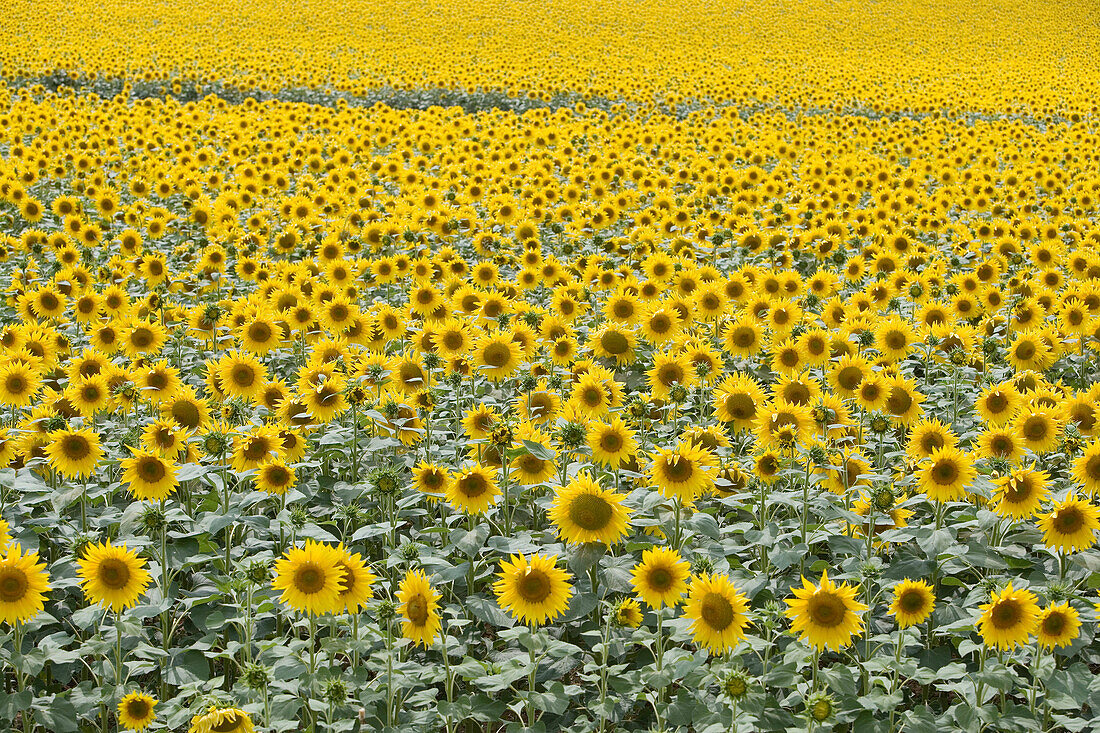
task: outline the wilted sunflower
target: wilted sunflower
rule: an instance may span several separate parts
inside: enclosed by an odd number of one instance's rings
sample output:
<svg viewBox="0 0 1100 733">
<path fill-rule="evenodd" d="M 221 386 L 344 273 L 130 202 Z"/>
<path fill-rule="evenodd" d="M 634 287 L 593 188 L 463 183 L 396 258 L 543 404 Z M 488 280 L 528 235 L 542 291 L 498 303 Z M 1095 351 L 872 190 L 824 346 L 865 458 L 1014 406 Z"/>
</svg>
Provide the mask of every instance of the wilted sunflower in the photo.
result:
<svg viewBox="0 0 1100 733">
<path fill-rule="evenodd" d="M 218 708 L 210 707 L 207 713 L 194 716 L 191 721 L 188 733 L 253 733 L 255 727 L 249 714 L 241 709 L 233 708 Z"/>
<path fill-rule="evenodd" d="M 649 481 L 666 497 L 677 498 L 686 503 L 692 502 L 705 492 L 713 489 L 717 470 L 715 457 L 711 452 L 692 442 L 682 442 L 675 448 L 659 449 L 652 457 L 652 463 L 649 470 Z"/>
<path fill-rule="evenodd" d="M 1011 581 L 1001 593 L 993 592 L 989 603 L 981 606 L 982 613 L 977 623 L 978 630 L 986 644 L 1001 649 L 1010 649 L 1016 646 L 1026 644 L 1030 635 L 1036 630 L 1039 613 L 1039 608 L 1034 594 L 1027 590 L 1015 590 Z"/>
<path fill-rule="evenodd" d="M 1071 495 L 1063 500 L 1055 503 L 1050 512 L 1040 518 L 1038 523 L 1044 534 L 1044 544 L 1067 554 L 1091 547 L 1095 542 L 1097 530 L 1100 530 L 1100 510 L 1089 502 Z"/>
<path fill-rule="evenodd" d="M 643 551 L 642 560 L 632 569 L 632 584 L 636 592 L 651 608 L 659 609 L 666 605 L 676 606 L 687 590 L 687 582 L 690 577 L 690 566 L 675 549 L 658 547 Z"/>
<path fill-rule="evenodd" d="M 166 458 L 145 450 L 135 449 L 130 457 L 122 459 L 120 463 L 122 470 L 122 482 L 127 485 L 131 494 L 139 500 L 158 501 L 163 500 L 180 485 L 176 475 L 176 465 Z"/>
<path fill-rule="evenodd" d="M 683 616 L 692 621 L 690 628 L 696 643 L 709 649 L 712 654 L 718 654 L 733 649 L 745 635 L 745 629 L 750 623 L 748 616 L 748 600 L 734 585 L 728 576 L 720 574 L 703 574 L 692 579 L 688 598 L 684 607 Z"/>
<path fill-rule="evenodd" d="M 343 578 L 345 573 L 341 550 L 307 539 L 303 548 L 292 548 L 276 562 L 274 588 L 282 591 L 281 600 L 300 612 L 312 615 L 341 612 L 345 605 L 340 596 L 345 587 Z"/>
<path fill-rule="evenodd" d="M 103 605 L 118 613 L 135 605 L 150 583 L 150 575 L 145 566 L 146 561 L 124 545 L 116 546 L 107 541 L 102 544 L 89 544 L 78 562 L 78 572 L 87 600 Z"/>
<path fill-rule="evenodd" d="M 412 640 L 414 644 L 429 647 L 442 627 L 439 612 L 439 602 L 440 594 L 431 586 L 428 576 L 420 570 L 406 572 L 396 596 L 399 603 L 398 612 L 402 617 L 402 637 Z"/>
<path fill-rule="evenodd" d="M 534 625 L 542 624 L 554 619 L 566 611 L 573 591 L 569 573 L 556 567 L 557 557 L 534 554 L 528 557 L 513 554 L 508 561 L 501 561 L 499 578 L 494 585 L 494 591 L 501 607 L 508 611 L 519 621 Z"/>
<path fill-rule="evenodd" d="M 893 590 L 894 597 L 889 609 L 889 613 L 894 616 L 899 628 L 903 629 L 923 623 L 933 611 L 935 606 L 935 597 L 932 587 L 924 581 L 915 581 L 907 578 L 894 585 Z"/>
<path fill-rule="evenodd" d="M 557 492 L 547 515 L 558 529 L 559 536 L 567 542 L 576 544 L 589 543 L 602 543 L 608 545 L 618 542 L 627 533 L 629 516 L 632 510 L 622 504 L 625 497 L 602 487 L 588 473 L 580 473 L 568 485 Z"/>
<path fill-rule="evenodd" d="M 76 429 L 68 430 L 62 429 L 50 433 L 46 453 L 52 467 L 60 474 L 68 478 L 77 478 L 89 476 L 95 471 L 96 464 L 104 457 L 105 452 L 101 446 L 100 436 L 88 429 Z"/>
<path fill-rule="evenodd" d="M 860 633 L 864 625 L 858 614 L 867 609 L 866 605 L 856 600 L 860 586 L 835 585 L 824 571 L 820 584 L 816 586 L 803 576 L 803 588 L 792 588 L 795 598 L 785 600 L 789 607 L 785 613 L 792 621 L 792 630 L 798 633 L 802 639 L 817 649 L 830 647 L 838 651 L 850 642 L 852 636 Z"/>
<path fill-rule="evenodd" d="M 117 709 L 119 725 L 131 730 L 142 731 L 149 727 L 155 719 L 155 706 L 159 703 L 156 699 L 144 693 L 138 691 L 134 691 L 122 697 Z"/>
<path fill-rule="evenodd" d="M 1035 632 L 1039 644 L 1046 649 L 1070 646 L 1077 637 L 1081 624 L 1078 611 L 1066 602 L 1049 606 L 1040 612 Z"/>
</svg>

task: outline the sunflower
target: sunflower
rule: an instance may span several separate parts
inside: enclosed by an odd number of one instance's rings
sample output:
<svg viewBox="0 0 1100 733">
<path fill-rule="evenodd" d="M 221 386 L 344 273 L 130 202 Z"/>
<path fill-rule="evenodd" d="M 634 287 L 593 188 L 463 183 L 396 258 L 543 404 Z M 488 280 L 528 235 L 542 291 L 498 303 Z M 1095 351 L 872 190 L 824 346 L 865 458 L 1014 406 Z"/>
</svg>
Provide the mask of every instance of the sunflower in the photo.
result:
<svg viewBox="0 0 1100 733">
<path fill-rule="evenodd" d="M 1026 330 L 1018 332 L 1008 351 L 1008 360 L 1017 371 L 1023 371 L 1032 370 L 1042 372 L 1048 364 L 1050 349 L 1046 342 L 1037 332 Z"/>
<path fill-rule="evenodd" d="M 217 708 L 211 707 L 206 714 L 193 716 L 188 733 L 253 733 L 255 729 L 253 722 L 249 714 L 243 710 L 235 708 Z"/>
<path fill-rule="evenodd" d="M 783 447 L 790 441 L 801 443 L 809 436 L 815 422 L 808 407 L 778 399 L 762 409 L 758 415 L 753 429 L 756 437 L 758 446 L 762 448 Z"/>
<path fill-rule="evenodd" d="M 1036 629 L 1040 611 L 1034 594 L 1027 590 L 1016 590 L 1010 582 L 1003 591 L 991 593 L 990 603 L 981 605 L 982 612 L 977 623 L 978 630 L 986 644 L 1003 650 L 1027 643 L 1029 637 Z"/>
<path fill-rule="evenodd" d="M 134 449 L 131 456 L 120 461 L 122 472 L 121 481 L 128 486 L 131 495 L 140 500 L 159 501 L 164 499 L 178 487 L 179 482 L 176 476 L 176 466 L 173 461 L 149 451 Z"/>
<path fill-rule="evenodd" d="M 338 613 L 345 607 L 341 595 L 345 588 L 343 554 L 341 550 L 307 539 L 303 547 L 290 549 L 276 562 L 273 588 L 282 591 L 281 600 L 296 610 L 311 615 L 319 615 L 329 613 Z"/>
<path fill-rule="evenodd" d="M 478 371 L 492 381 L 500 381 L 510 376 L 518 369 L 521 362 L 521 353 L 519 345 L 514 341 L 508 333 L 487 334 L 478 339 L 474 346 L 472 361 Z"/>
<path fill-rule="evenodd" d="M 342 604 L 344 611 L 351 613 L 357 613 L 367 604 L 373 594 L 373 584 L 378 580 L 370 570 L 360 554 L 351 552 L 341 544 L 335 550 L 340 556 L 336 561 L 344 569 L 343 582 L 343 588 L 340 592 L 338 600 Z"/>
<path fill-rule="evenodd" d="M 939 448 L 934 450 L 919 470 L 919 490 L 927 495 L 930 500 L 940 502 L 958 501 L 966 496 L 967 490 L 977 475 L 973 460 L 969 454 L 955 448 Z"/>
<path fill-rule="evenodd" d="M 755 423 L 760 410 L 768 403 L 763 389 L 750 377 L 743 375 L 736 375 L 725 378 L 715 389 L 714 407 L 719 421 L 731 424 L 733 432 L 741 432 L 751 429 Z"/>
<path fill-rule="evenodd" d="M 414 485 L 418 491 L 426 495 L 430 501 L 437 501 L 445 492 L 447 486 L 451 479 L 449 470 L 434 463 L 424 461 L 413 468 Z"/>
<path fill-rule="evenodd" d="M 149 727 L 155 719 L 155 706 L 159 703 L 156 699 L 144 693 L 137 691 L 133 691 L 122 698 L 117 709 L 117 713 L 119 725 L 131 730 L 142 731 Z"/>
<path fill-rule="evenodd" d="M 1051 451 L 1057 446 L 1061 433 L 1060 419 L 1048 411 L 1042 410 L 1037 410 L 1030 412 L 1021 412 L 1013 422 L 1013 427 L 1023 446 L 1035 453 L 1043 453 Z"/>
<path fill-rule="evenodd" d="M 396 596 L 399 603 L 398 612 L 402 617 L 402 635 L 417 645 L 429 647 L 441 628 L 439 605 L 440 594 L 432 587 L 426 574 L 420 570 L 406 572 Z"/>
<path fill-rule="evenodd" d="M 764 346 L 764 339 L 760 325 L 751 319 L 747 318 L 740 318 L 729 323 L 723 335 L 723 344 L 727 353 L 735 357 L 750 358 L 759 352 Z"/>
<path fill-rule="evenodd" d="M 514 438 L 515 443 L 523 447 L 523 451 L 512 460 L 511 466 L 515 471 L 515 478 L 520 484 L 533 485 L 545 482 L 555 473 L 555 452 L 549 447 L 552 442 L 551 437 L 530 424 L 523 424 L 515 431 Z"/>
<path fill-rule="evenodd" d="M 472 465 L 458 471 L 446 486 L 445 495 L 449 503 L 455 508 L 468 514 L 484 514 L 501 494 L 496 482 L 496 470 L 479 465 Z"/>
<path fill-rule="evenodd" d="M 789 607 L 785 613 L 792 621 L 792 631 L 799 633 L 801 638 L 817 649 L 831 647 L 838 651 L 850 642 L 852 636 L 861 633 L 864 625 L 858 614 L 867 609 L 866 605 L 856 600 L 860 586 L 850 586 L 846 583 L 837 587 L 824 572 L 819 586 L 815 585 L 803 576 L 803 588 L 792 588 L 795 598 L 785 600 Z"/>
<path fill-rule="evenodd" d="M 296 472 L 281 460 L 275 460 L 264 464 L 258 468 L 255 477 L 256 488 L 273 495 L 283 495 L 296 485 Z"/>
<path fill-rule="evenodd" d="M 568 485 L 557 492 L 548 513 L 549 518 L 557 528 L 559 536 L 567 542 L 576 544 L 591 543 L 615 544 L 627 533 L 629 516 L 632 510 L 622 504 L 625 497 L 603 488 L 587 473 L 580 473 Z"/>
<path fill-rule="evenodd" d="M 636 593 L 652 608 L 658 609 L 666 605 L 676 606 L 688 588 L 687 582 L 691 574 L 689 565 L 675 549 L 657 547 L 644 551 L 641 562 L 636 565 L 632 572 L 632 583 Z"/>
<path fill-rule="evenodd" d="M 127 356 L 134 358 L 146 355 L 154 355 L 160 352 L 166 340 L 166 333 L 164 327 L 157 321 L 133 320 L 127 327 L 122 337 L 122 347 Z"/>
<path fill-rule="evenodd" d="M 1069 647 L 1078 636 L 1081 624 L 1078 611 L 1066 602 L 1049 606 L 1040 611 L 1035 632 L 1038 642 L 1043 648 L 1050 649 L 1057 647 Z"/>
<path fill-rule="evenodd" d="M 1034 516 L 1038 511 L 1041 504 L 1050 494 L 1046 484 L 1049 477 L 1045 472 L 1036 470 L 1033 465 L 1029 467 L 1018 467 L 1011 470 L 1007 475 L 995 480 L 994 498 L 996 502 L 994 510 L 998 515 L 1018 520 Z"/>
<path fill-rule="evenodd" d="M 605 359 L 612 360 L 619 366 L 631 363 L 635 360 L 637 344 L 637 338 L 634 329 L 615 324 L 608 323 L 591 335 L 588 342 L 589 347 L 594 355 Z"/>
<path fill-rule="evenodd" d="M 145 567 L 146 561 L 124 545 L 115 546 L 106 541 L 102 545 L 89 544 L 78 562 L 78 572 L 88 602 L 105 605 L 118 614 L 134 605 L 149 585 L 151 577 Z"/>
<path fill-rule="evenodd" d="M 46 448 L 46 454 L 52 467 L 61 475 L 68 478 L 77 478 L 90 476 L 94 473 L 96 465 L 105 455 L 99 436 L 90 430 L 86 429 L 62 430 L 51 432 L 48 437 L 49 443 Z"/>
<path fill-rule="evenodd" d="M 499 578 L 493 586 L 500 606 L 511 613 L 519 621 L 533 625 L 545 623 L 556 618 L 565 612 L 573 592 L 569 573 L 556 567 L 557 557 L 534 554 L 528 557 L 513 554 L 508 561 L 501 561 Z"/>
<path fill-rule="evenodd" d="M 976 455 L 981 458 L 1001 458 L 1015 464 L 1023 457 L 1024 451 L 1020 440 L 1015 431 L 1002 427 L 985 430 L 978 437 Z M 1100 470 L 1100 463 L 1098 463 L 1097 469 Z"/>
<path fill-rule="evenodd" d="M 578 410 L 591 418 L 598 418 L 608 413 L 611 407 L 612 397 L 604 380 L 594 374 L 584 373 L 574 385 L 571 394 L 570 403 Z"/>
<path fill-rule="evenodd" d="M 1084 490 L 1093 495 L 1100 490 L 1100 439 L 1089 444 L 1080 456 L 1074 460 L 1072 471 L 1072 477 L 1083 486 Z"/>
<path fill-rule="evenodd" d="M 651 456 L 652 462 L 649 471 L 649 481 L 666 497 L 677 498 L 686 503 L 690 503 L 704 493 L 713 489 L 716 473 L 716 460 L 712 452 L 693 442 L 683 441 L 675 448 L 659 450 Z"/>
<path fill-rule="evenodd" d="M 612 612 L 612 621 L 616 626 L 628 628 L 637 628 L 641 625 L 643 618 L 642 610 L 638 601 L 632 598 L 624 598 L 617 603 Z"/>
<path fill-rule="evenodd" d="M 477 440 L 488 438 L 496 424 L 502 420 L 502 416 L 497 410 L 482 403 L 478 403 L 474 409 L 466 412 L 461 422 L 465 432 L 470 439 Z"/>
<path fill-rule="evenodd" d="M 1044 544 L 1065 553 L 1070 553 L 1090 547 L 1095 542 L 1097 529 L 1100 529 L 1100 510 L 1089 502 L 1071 495 L 1063 500 L 1055 503 L 1050 512 L 1039 519 L 1038 526 L 1044 533 Z"/>
<path fill-rule="evenodd" d="M 587 431 L 587 442 L 595 462 L 617 469 L 631 455 L 637 450 L 638 446 L 634 433 L 621 418 L 616 415 L 612 415 L 604 422 L 592 422 Z"/>
<path fill-rule="evenodd" d="M 748 616 L 748 599 L 736 588 L 727 575 L 717 574 L 703 574 L 692 579 L 688 597 L 683 610 L 684 617 L 692 621 L 690 627 L 696 644 L 705 647 L 713 654 L 720 654 L 733 649 L 745 636 L 745 629 L 750 623 Z"/>
<path fill-rule="evenodd" d="M 38 563 L 39 558 L 36 552 L 23 553 L 19 543 L 9 543 L 0 554 L 0 620 L 12 625 L 30 620 L 44 609 L 45 591 L 51 589 L 45 563 Z"/>
<path fill-rule="evenodd" d="M 981 392 L 975 401 L 975 407 L 984 420 L 990 425 L 998 427 L 1006 424 L 1016 415 L 1023 403 L 1021 396 L 1011 383 L 1006 383 L 990 386 Z"/>
<path fill-rule="evenodd" d="M 15 408 L 25 407 L 31 403 L 41 388 L 41 378 L 37 372 L 28 365 L 17 361 L 13 361 L 0 368 L 0 403 Z"/>
<path fill-rule="evenodd" d="M 915 581 L 907 578 L 893 586 L 894 597 L 889 609 L 889 613 L 894 616 L 899 628 L 903 629 L 923 623 L 933 612 L 935 605 L 935 595 L 932 587 L 924 581 Z"/>
<path fill-rule="evenodd" d="M 667 399 L 672 388 L 676 385 L 681 385 L 689 388 L 695 386 L 696 380 L 695 370 L 691 368 L 691 363 L 685 354 L 659 353 L 654 356 L 654 365 L 647 373 L 650 388 L 653 399 Z"/>
<path fill-rule="evenodd" d="M 266 367 L 261 363 L 257 357 L 246 352 L 230 352 L 218 360 L 214 370 L 225 393 L 232 397 L 236 397 L 251 401 L 255 401 L 263 392 L 267 377 Z"/>
<path fill-rule="evenodd" d="M 234 470 L 242 472 L 258 468 L 262 465 L 282 459 L 282 441 L 278 433 L 277 427 L 273 425 L 253 426 L 250 431 L 236 433 L 233 438 L 233 448 L 231 460 L 231 466 Z"/>
</svg>

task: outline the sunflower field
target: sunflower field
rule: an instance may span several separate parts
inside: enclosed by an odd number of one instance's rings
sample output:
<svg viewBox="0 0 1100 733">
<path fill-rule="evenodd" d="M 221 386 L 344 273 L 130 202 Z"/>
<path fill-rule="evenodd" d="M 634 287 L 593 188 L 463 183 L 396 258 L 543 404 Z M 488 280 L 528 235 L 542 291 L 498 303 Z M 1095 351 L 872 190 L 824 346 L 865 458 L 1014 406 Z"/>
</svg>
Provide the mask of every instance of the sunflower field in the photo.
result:
<svg viewBox="0 0 1100 733">
<path fill-rule="evenodd" d="M 151 0 L 8 0 L 0 14 L 0 725 L 21 733 L 665 731 L 1067 732 L 1100 731 L 1100 502 L 1100 6 L 1081 0 L 610 0 L 593 5 L 572 0 L 155 2 Z"/>
</svg>

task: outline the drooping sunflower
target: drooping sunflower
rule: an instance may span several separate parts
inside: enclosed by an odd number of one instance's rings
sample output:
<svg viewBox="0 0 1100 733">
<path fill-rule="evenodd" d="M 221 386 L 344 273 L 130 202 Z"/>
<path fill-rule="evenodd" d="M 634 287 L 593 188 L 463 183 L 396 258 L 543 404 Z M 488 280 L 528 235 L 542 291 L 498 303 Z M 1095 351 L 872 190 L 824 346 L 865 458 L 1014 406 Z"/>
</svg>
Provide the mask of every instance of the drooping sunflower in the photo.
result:
<svg viewBox="0 0 1100 733">
<path fill-rule="evenodd" d="M 138 500 L 155 501 L 163 500 L 180 485 L 176 475 L 176 464 L 169 459 L 146 450 L 134 449 L 131 456 L 120 461 L 122 472 L 122 482 L 128 485 L 129 492 Z"/>
<path fill-rule="evenodd" d="M 188 733 L 253 733 L 255 729 L 254 724 L 249 714 L 243 710 L 235 708 L 218 708 L 210 707 L 206 713 L 194 716 L 191 721 Z"/>
<path fill-rule="evenodd" d="M 105 455 L 99 436 L 89 429 L 62 429 L 50 433 L 46 453 L 52 467 L 60 474 L 68 478 L 77 478 L 89 476 L 94 473 L 96 465 Z"/>
<path fill-rule="evenodd" d="M 414 644 L 429 647 L 442 627 L 439 612 L 439 603 L 440 593 L 431 586 L 428 576 L 420 570 L 406 572 L 396 596 L 399 603 L 398 612 L 402 617 L 402 637 L 412 640 Z"/>
<path fill-rule="evenodd" d="M 115 546 L 106 540 L 103 544 L 89 544 L 78 562 L 78 571 L 86 598 L 92 603 L 98 603 L 118 613 L 133 606 L 148 587 L 151 577 L 146 568 L 146 561 L 124 545 Z"/>
<path fill-rule="evenodd" d="M 569 573 L 556 567 L 557 557 L 534 554 L 528 557 L 513 554 L 508 561 L 501 561 L 498 579 L 494 585 L 494 591 L 501 607 L 508 611 L 519 621 L 534 625 L 545 623 L 556 618 L 566 611 L 573 591 Z"/>
<path fill-rule="evenodd" d="M 615 468 L 619 467 L 628 457 L 634 454 L 638 447 L 634 433 L 618 415 L 611 415 L 603 422 L 594 422 L 590 424 L 587 433 L 587 442 L 595 462 Z"/>
<path fill-rule="evenodd" d="M 632 570 L 632 584 L 636 592 L 650 608 L 659 609 L 665 605 L 676 606 L 687 590 L 687 582 L 690 577 L 690 566 L 675 549 L 658 547 L 643 551 L 642 560 Z"/>
<path fill-rule="evenodd" d="M 134 690 L 122 698 L 119 703 L 117 711 L 119 725 L 128 729 L 136 731 L 142 731 L 149 727 L 155 719 L 155 707 L 159 702 L 150 695 Z"/>
<path fill-rule="evenodd" d="M 795 598 L 785 600 L 789 607 L 785 613 L 792 621 L 792 630 L 798 633 L 802 639 L 817 649 L 832 648 L 838 651 L 850 642 L 852 636 L 861 633 L 864 624 L 858 614 L 867 609 L 866 605 L 856 600 L 860 586 L 851 586 L 846 583 L 838 586 L 832 582 L 824 571 L 820 584 L 816 586 L 803 576 L 803 588 L 791 588 Z"/>
<path fill-rule="evenodd" d="M 281 600 L 296 610 L 311 615 L 320 615 L 328 613 L 339 613 L 345 607 L 340 595 L 345 588 L 343 577 L 345 572 L 340 550 L 308 539 L 303 547 L 290 549 L 276 563 L 273 587 L 282 591 Z"/>
<path fill-rule="evenodd" d="M 1078 611 L 1066 602 L 1058 604 L 1053 604 L 1041 610 L 1039 615 L 1035 632 L 1039 644 L 1046 649 L 1070 646 L 1078 636 L 1081 624 Z"/>
<path fill-rule="evenodd" d="M 359 553 L 352 553 L 341 544 L 336 549 L 340 556 L 337 561 L 344 571 L 343 579 L 343 586 L 338 598 L 344 610 L 349 613 L 357 613 L 367 604 L 373 594 L 373 585 L 377 579 Z"/>
<path fill-rule="evenodd" d="M 1036 629 L 1040 611 L 1035 596 L 1031 591 L 1014 589 L 1011 581 L 1002 592 L 992 592 L 990 602 L 981 606 L 982 613 L 976 624 L 985 644 L 1001 649 L 1010 649 L 1016 646 L 1026 644 L 1029 637 Z"/>
<path fill-rule="evenodd" d="M 919 472 L 919 488 L 930 500 L 938 502 L 948 502 L 961 500 L 966 496 L 968 488 L 974 480 L 977 474 L 972 458 L 968 453 L 954 448 L 943 448 L 934 450 L 929 458 L 925 460 Z"/>
<path fill-rule="evenodd" d="M 568 485 L 557 492 L 547 515 L 557 528 L 559 536 L 567 542 L 576 544 L 591 543 L 615 544 L 626 534 L 631 509 L 623 505 L 624 496 L 603 488 L 588 473 L 580 473 Z"/>
<path fill-rule="evenodd" d="M 692 502 L 702 494 L 713 489 L 717 468 L 716 460 L 712 452 L 692 442 L 684 441 L 675 448 L 659 449 L 652 457 L 652 463 L 649 470 L 649 481 L 666 497 L 677 498 L 686 503 Z"/>
<path fill-rule="evenodd" d="M 1038 525 L 1044 533 L 1044 543 L 1049 547 L 1065 553 L 1072 553 L 1092 546 L 1096 540 L 1096 534 L 1100 527 L 1100 509 L 1086 500 L 1070 495 L 1063 500 L 1054 504 L 1049 513 L 1040 518 Z"/>
<path fill-rule="evenodd" d="M 748 599 L 736 588 L 727 575 L 719 574 L 703 574 L 692 579 L 688 598 L 684 607 L 684 617 L 693 621 L 690 627 L 695 642 L 699 645 L 705 647 L 713 654 L 719 654 L 732 649 L 745 637 L 745 629 L 750 623 L 748 615 Z"/>
<path fill-rule="evenodd" d="M 49 579 L 45 563 L 38 563 L 39 556 L 36 552 L 23 553 L 19 543 L 10 543 L 0 555 L 0 620 L 12 625 L 30 620 L 43 610 L 46 591 L 50 589 Z"/>
<path fill-rule="evenodd" d="M 996 502 L 993 510 L 1000 516 L 1019 520 L 1034 516 L 1038 511 L 1043 501 L 1051 494 L 1046 485 L 1049 477 L 1045 472 L 1036 470 L 1033 465 L 1026 467 L 1016 467 L 1006 475 L 994 481 L 995 487 L 994 498 Z"/>
<path fill-rule="evenodd" d="M 481 514 L 487 511 L 501 494 L 496 481 L 496 470 L 480 465 L 473 465 L 457 471 L 447 486 L 445 493 L 448 502 L 455 508 L 468 514 Z"/>
<path fill-rule="evenodd" d="M 935 606 L 935 595 L 932 587 L 926 581 L 915 581 L 907 578 L 894 585 L 893 590 L 894 597 L 889 608 L 889 613 L 894 616 L 899 628 L 905 629 L 923 623 L 933 611 Z"/>
</svg>

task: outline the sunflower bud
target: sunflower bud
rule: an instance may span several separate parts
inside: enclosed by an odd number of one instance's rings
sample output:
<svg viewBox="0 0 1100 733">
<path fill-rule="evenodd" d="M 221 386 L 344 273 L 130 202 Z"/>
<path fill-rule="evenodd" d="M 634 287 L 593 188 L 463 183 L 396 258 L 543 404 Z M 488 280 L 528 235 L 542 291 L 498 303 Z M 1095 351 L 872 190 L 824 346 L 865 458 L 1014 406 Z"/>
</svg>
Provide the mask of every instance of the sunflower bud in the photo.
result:
<svg viewBox="0 0 1100 733">
<path fill-rule="evenodd" d="M 242 678 L 249 688 L 255 690 L 263 690 L 271 681 L 271 676 L 267 667 L 261 664 L 249 664 L 245 667 Z"/>
<path fill-rule="evenodd" d="M 139 520 L 143 529 L 149 534 L 159 533 L 167 524 L 167 520 L 166 515 L 158 503 L 151 502 L 147 502 Z"/>
<path fill-rule="evenodd" d="M 746 669 L 740 668 L 727 674 L 722 685 L 722 689 L 726 696 L 735 702 L 740 700 L 745 697 L 749 690 L 751 682 L 751 677 Z"/>
<path fill-rule="evenodd" d="M 829 720 L 833 715 L 835 711 L 835 700 L 829 695 L 822 692 L 816 692 L 807 701 L 807 713 L 814 722 L 823 723 Z"/>
<path fill-rule="evenodd" d="M 376 615 L 380 623 L 387 623 L 393 620 L 396 615 L 396 607 L 392 600 L 386 599 L 382 599 L 378 604 L 376 608 Z"/>
</svg>

